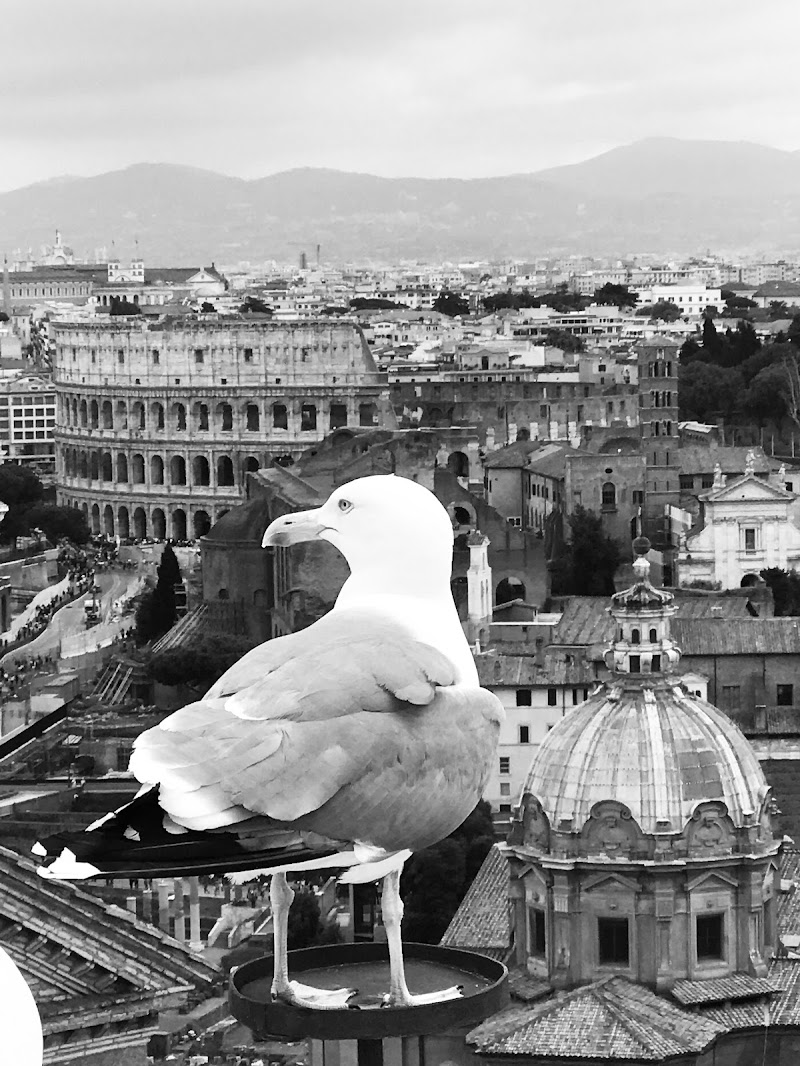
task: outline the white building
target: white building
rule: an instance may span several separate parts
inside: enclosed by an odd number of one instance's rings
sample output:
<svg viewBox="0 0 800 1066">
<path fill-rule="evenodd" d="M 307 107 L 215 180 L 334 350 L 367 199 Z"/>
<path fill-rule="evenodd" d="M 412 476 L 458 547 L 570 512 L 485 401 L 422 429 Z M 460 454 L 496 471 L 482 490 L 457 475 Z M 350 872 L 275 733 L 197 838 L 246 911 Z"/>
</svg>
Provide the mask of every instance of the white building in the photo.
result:
<svg viewBox="0 0 800 1066">
<path fill-rule="evenodd" d="M 56 400 L 55 391 L 51 381 L 43 377 L 32 375 L 0 382 L 0 457 L 4 460 L 20 463 L 41 463 L 52 464 L 54 460 L 54 431 L 56 415 Z"/>
<path fill-rule="evenodd" d="M 783 467 L 766 481 L 754 472 L 755 456 L 749 452 L 744 475 L 728 482 L 717 463 L 712 490 L 699 497 L 702 507 L 703 527 L 697 534 L 682 537 L 678 557 L 679 583 L 685 587 L 699 581 L 708 582 L 724 590 L 759 583 L 761 570 L 775 567 L 787 570 L 800 568 L 800 530 L 792 519 L 798 495 L 786 488 L 786 473 Z"/>
<path fill-rule="evenodd" d="M 670 302 L 676 305 L 683 315 L 701 315 L 707 306 L 715 306 L 720 309 L 723 305 L 720 287 L 712 288 L 706 287 L 705 283 L 696 283 L 677 285 L 656 285 L 638 290 L 640 305 L 650 305 L 662 302 Z"/>
</svg>

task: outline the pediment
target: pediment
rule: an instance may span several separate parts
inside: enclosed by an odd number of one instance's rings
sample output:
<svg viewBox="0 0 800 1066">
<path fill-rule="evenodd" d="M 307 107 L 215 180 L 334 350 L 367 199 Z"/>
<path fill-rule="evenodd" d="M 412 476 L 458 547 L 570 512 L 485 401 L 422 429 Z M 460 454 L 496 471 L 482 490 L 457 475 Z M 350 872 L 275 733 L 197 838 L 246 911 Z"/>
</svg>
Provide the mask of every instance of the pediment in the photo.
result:
<svg viewBox="0 0 800 1066">
<path fill-rule="evenodd" d="M 730 482 L 720 489 L 704 494 L 701 498 L 710 503 L 714 504 L 732 502 L 768 500 L 780 501 L 793 499 L 793 494 L 787 491 L 751 474 L 747 474 Z"/>
<path fill-rule="evenodd" d="M 589 893 L 601 890 L 606 891 L 610 889 L 634 893 L 639 891 L 640 887 L 636 880 L 623 874 L 609 871 L 600 873 L 583 881 L 582 886 L 582 892 Z"/>
<path fill-rule="evenodd" d="M 738 882 L 736 878 L 731 876 L 720 870 L 711 870 L 699 875 L 695 878 L 690 880 L 687 886 L 690 892 L 695 890 L 701 887 L 707 890 L 724 889 L 734 888 L 738 887 Z"/>
</svg>

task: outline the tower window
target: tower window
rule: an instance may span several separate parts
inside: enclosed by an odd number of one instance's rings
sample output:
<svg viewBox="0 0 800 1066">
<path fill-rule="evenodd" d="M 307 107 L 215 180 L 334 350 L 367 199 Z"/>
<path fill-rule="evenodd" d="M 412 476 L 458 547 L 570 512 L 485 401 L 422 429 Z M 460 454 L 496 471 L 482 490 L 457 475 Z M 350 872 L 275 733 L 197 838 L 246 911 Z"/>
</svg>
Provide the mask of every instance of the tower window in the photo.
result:
<svg viewBox="0 0 800 1066">
<path fill-rule="evenodd" d="M 629 965 L 629 923 L 627 918 L 621 918 L 599 917 L 598 922 L 598 957 L 600 965 L 618 965 L 625 966 Z"/>
<path fill-rule="evenodd" d="M 720 914 L 703 914 L 696 917 L 696 935 L 697 957 L 698 961 L 705 959 L 724 959 L 724 916 Z"/>
<path fill-rule="evenodd" d="M 529 954 L 533 956 L 544 957 L 546 953 L 546 918 L 544 910 L 537 908 L 529 908 Z"/>
</svg>

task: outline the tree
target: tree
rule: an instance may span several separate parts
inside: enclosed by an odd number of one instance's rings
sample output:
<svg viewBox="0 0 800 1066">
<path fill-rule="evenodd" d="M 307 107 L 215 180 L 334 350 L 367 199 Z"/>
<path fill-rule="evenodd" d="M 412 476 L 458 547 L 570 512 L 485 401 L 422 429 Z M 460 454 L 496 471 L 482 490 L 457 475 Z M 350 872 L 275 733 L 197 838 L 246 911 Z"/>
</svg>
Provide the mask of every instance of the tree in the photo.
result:
<svg viewBox="0 0 800 1066">
<path fill-rule="evenodd" d="M 134 303 L 120 297 L 112 297 L 109 312 L 110 316 L 141 315 L 142 310 L 138 303 Z"/>
<path fill-rule="evenodd" d="M 175 648 L 159 653 L 151 658 L 149 665 L 150 676 L 159 683 L 170 686 L 184 685 L 199 691 L 206 691 L 254 645 L 248 638 L 219 633 L 205 634 Z"/>
<path fill-rule="evenodd" d="M 800 347 L 800 314 L 795 314 L 792 319 L 791 323 L 787 330 L 786 337 L 788 341 L 796 346 Z"/>
<path fill-rule="evenodd" d="M 0 311 L 0 322 L 8 322 L 9 318 L 8 314 L 4 311 Z"/>
<path fill-rule="evenodd" d="M 786 373 L 782 366 L 773 364 L 762 369 L 752 380 L 741 397 L 741 405 L 744 413 L 761 425 L 769 421 L 780 420 L 787 412 L 785 399 Z"/>
<path fill-rule="evenodd" d="M 618 543 L 604 532 L 601 517 L 592 511 L 579 505 L 569 519 L 570 534 L 565 553 L 554 565 L 552 575 L 553 594 L 559 595 L 610 596 L 614 591 L 614 576 L 621 560 L 621 552 Z"/>
<path fill-rule="evenodd" d="M 726 295 L 726 290 L 722 290 L 722 296 L 725 301 L 726 309 L 730 311 L 748 310 L 758 307 L 757 303 L 753 300 L 730 293 Z"/>
<path fill-rule="evenodd" d="M 21 516 L 27 526 L 26 533 L 34 529 L 41 529 L 52 545 L 65 538 L 76 544 L 84 544 L 90 539 L 90 531 L 86 520 L 80 508 L 54 505 L 37 505 L 22 512 Z"/>
<path fill-rule="evenodd" d="M 719 360 L 723 351 L 724 343 L 719 334 L 715 326 L 712 318 L 706 317 L 703 322 L 702 339 L 702 345 L 708 355 L 715 360 Z"/>
<path fill-rule="evenodd" d="M 29 467 L 6 462 L 0 466 L 0 499 L 10 508 L 30 506 L 42 499 L 44 489 L 39 477 Z"/>
<path fill-rule="evenodd" d="M 790 310 L 785 301 L 771 301 L 769 305 L 768 316 L 770 320 L 788 319 L 792 317 Z"/>
<path fill-rule="evenodd" d="M 719 416 L 728 421 L 736 408 L 743 386 L 741 374 L 737 369 L 717 366 L 707 361 L 698 359 L 688 364 L 681 364 L 679 368 L 678 386 L 679 414 L 680 419 L 694 419 L 702 422 L 713 421 Z"/>
<path fill-rule="evenodd" d="M 175 587 L 181 580 L 180 569 L 172 545 L 165 545 L 157 570 L 157 580 L 155 588 L 145 591 L 140 598 L 136 614 L 136 637 L 139 644 L 147 643 L 160 637 L 170 629 L 177 619 Z"/>
<path fill-rule="evenodd" d="M 800 575 L 794 570 L 788 571 L 778 568 L 769 568 L 761 571 L 761 576 L 772 591 L 774 602 L 774 612 L 776 616 L 800 616 Z"/>
<path fill-rule="evenodd" d="M 239 308 L 239 312 L 243 314 L 262 314 L 273 315 L 272 308 L 267 305 L 264 301 L 257 297 L 249 295 L 244 298 L 243 302 Z"/>
<path fill-rule="evenodd" d="M 407 305 L 383 298 L 370 298 L 358 297 L 350 300 L 350 305 L 351 309 L 356 311 L 377 310 L 409 310 Z"/>
<path fill-rule="evenodd" d="M 638 297 L 636 293 L 631 292 L 626 285 L 607 283 L 595 291 L 594 296 L 594 302 L 603 305 L 612 305 L 620 308 L 627 307 L 635 307 L 638 301 Z"/>
<path fill-rule="evenodd" d="M 433 310 L 452 318 L 467 316 L 469 313 L 469 303 L 459 294 L 442 290 L 433 303 Z"/>
<path fill-rule="evenodd" d="M 200 308 L 201 313 L 216 313 L 216 308 L 213 304 L 208 301 L 203 301 Z"/>
<path fill-rule="evenodd" d="M 545 331 L 543 339 L 546 345 L 558 348 L 565 352 L 577 353 L 585 350 L 585 343 L 581 337 L 565 330 L 552 328 Z"/>
<path fill-rule="evenodd" d="M 682 313 L 679 307 L 670 301 L 659 301 L 651 305 L 646 305 L 638 309 L 638 314 L 642 315 L 646 315 L 652 320 L 660 320 L 668 323 L 673 322 L 680 318 Z"/>
<path fill-rule="evenodd" d="M 494 842 L 491 807 L 481 800 L 474 810 L 450 836 L 432 846 L 414 854 L 406 864 L 400 883 L 404 902 L 403 937 L 407 940 L 428 943 L 438 943 Z"/>
</svg>

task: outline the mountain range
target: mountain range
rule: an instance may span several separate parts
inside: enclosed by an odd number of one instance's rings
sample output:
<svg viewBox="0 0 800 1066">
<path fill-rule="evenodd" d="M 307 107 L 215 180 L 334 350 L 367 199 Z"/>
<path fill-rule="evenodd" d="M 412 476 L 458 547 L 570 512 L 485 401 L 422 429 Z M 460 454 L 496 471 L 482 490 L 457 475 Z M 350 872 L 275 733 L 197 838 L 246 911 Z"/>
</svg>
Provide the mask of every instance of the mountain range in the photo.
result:
<svg viewBox="0 0 800 1066">
<path fill-rule="evenodd" d="M 56 227 L 79 256 L 90 256 L 96 247 L 113 245 L 124 262 L 137 246 L 147 265 L 231 263 L 247 260 L 295 261 L 303 250 L 312 262 L 319 243 L 324 262 L 492 259 L 578 254 L 621 256 L 634 253 L 677 254 L 706 250 L 773 254 L 800 248 L 800 151 L 789 152 L 750 143 L 652 138 L 614 149 L 580 163 L 525 174 L 473 179 L 388 178 L 321 168 L 294 169 L 251 181 L 174 164 L 141 164 L 91 177 L 61 177 L 0 194 L 0 250 L 28 249 L 52 242 Z"/>
</svg>

